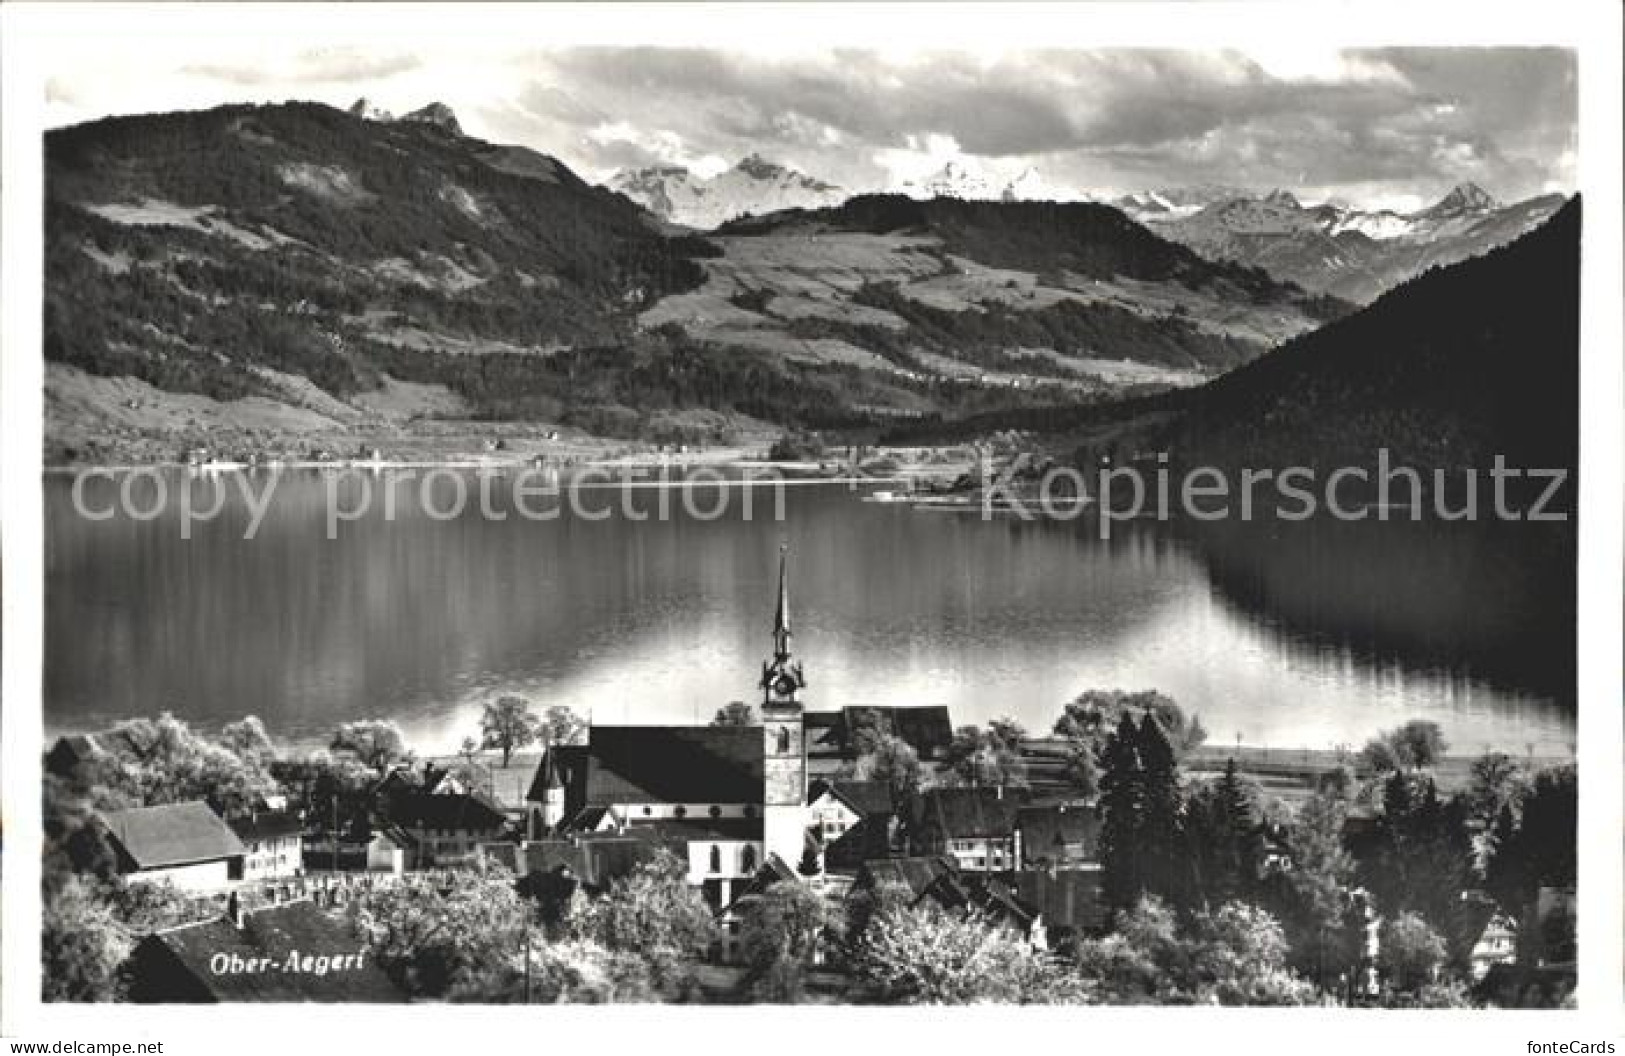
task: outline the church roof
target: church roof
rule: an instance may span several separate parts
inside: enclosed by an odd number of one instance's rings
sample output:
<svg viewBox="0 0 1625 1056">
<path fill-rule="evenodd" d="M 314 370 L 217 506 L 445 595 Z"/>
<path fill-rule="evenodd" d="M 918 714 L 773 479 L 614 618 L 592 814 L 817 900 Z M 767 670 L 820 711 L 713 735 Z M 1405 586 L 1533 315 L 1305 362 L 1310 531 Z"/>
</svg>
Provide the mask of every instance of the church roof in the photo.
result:
<svg viewBox="0 0 1625 1056">
<path fill-rule="evenodd" d="M 550 745 L 536 767 L 535 774 L 526 798 L 530 802 L 545 803 L 548 788 L 554 786 L 566 789 L 566 802 L 578 801 L 584 790 L 586 774 L 587 744 Z"/>
<path fill-rule="evenodd" d="M 762 803 L 764 794 L 763 735 L 759 727 L 676 726 L 594 726 L 587 747 L 585 803 L 590 807 L 623 803 Z"/>
</svg>

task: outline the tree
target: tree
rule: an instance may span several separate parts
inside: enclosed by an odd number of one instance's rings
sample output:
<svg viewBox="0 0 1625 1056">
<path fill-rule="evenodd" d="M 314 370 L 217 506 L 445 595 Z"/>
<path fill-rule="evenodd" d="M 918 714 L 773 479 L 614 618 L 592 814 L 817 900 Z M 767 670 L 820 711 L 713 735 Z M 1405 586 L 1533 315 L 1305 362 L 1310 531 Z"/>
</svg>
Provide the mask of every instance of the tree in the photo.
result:
<svg viewBox="0 0 1625 1056">
<path fill-rule="evenodd" d="M 1255 894 L 1263 852 L 1255 786 L 1239 777 L 1234 759 L 1230 759 L 1220 779 L 1197 786 L 1186 800 L 1184 823 L 1192 872 L 1193 898 L 1196 904 L 1217 906 L 1230 901 L 1250 898 Z"/>
<path fill-rule="evenodd" d="M 1144 874 L 1145 890 L 1178 900 L 1188 893 L 1188 875 L 1182 845 L 1182 796 L 1179 770 L 1174 751 L 1156 717 L 1148 712 L 1142 719 L 1139 731 L 1138 752 L 1142 773 L 1142 807 L 1138 840 L 1145 863 Z"/>
<path fill-rule="evenodd" d="M 398 727 L 388 720 L 368 719 L 344 723 L 335 732 L 329 747 L 332 751 L 350 753 L 365 766 L 381 771 L 393 764 L 409 757 L 404 737 Z"/>
<path fill-rule="evenodd" d="M 608 950 L 636 954 L 648 964 L 654 984 L 670 994 L 693 988 L 692 965 L 717 940 L 717 927 L 712 912 L 698 893 L 687 883 L 687 863 L 663 848 L 653 858 L 638 865 L 628 876 L 615 880 L 606 896 L 587 902 L 580 912 L 572 914 L 569 924 L 570 936 L 598 944 Z"/>
<path fill-rule="evenodd" d="M 542 737 L 546 745 L 572 745 L 586 742 L 587 723 L 566 706 L 555 705 L 547 708 L 542 717 Z"/>
<path fill-rule="evenodd" d="M 1186 932 L 1179 930 L 1177 914 L 1162 900 L 1147 896 L 1119 916 L 1115 933 L 1100 939 L 1086 939 L 1076 942 L 1073 953 L 1089 991 L 1107 1003 L 1216 1003 L 1230 1005 L 1299 1005 L 1313 1000 L 1314 988 L 1291 970 L 1287 962 L 1288 945 L 1280 923 L 1264 909 L 1237 901 L 1194 915 Z"/>
<path fill-rule="evenodd" d="M 1019 745 L 1026 732 L 1012 719 L 995 719 L 985 728 L 965 726 L 957 730 L 946 752 L 946 761 L 958 782 L 971 787 L 1025 785 L 1025 771 L 1020 759 Z"/>
<path fill-rule="evenodd" d="M 1190 987 L 1201 1000 L 1226 1005 L 1305 1005 L 1314 999 L 1314 988 L 1292 972 L 1287 963 L 1288 945 L 1281 924 L 1269 913 L 1248 903 L 1230 902 L 1210 912 L 1198 913 L 1192 925 L 1194 944 L 1189 960 L 1192 976 Z"/>
<path fill-rule="evenodd" d="M 1393 916 L 1408 910 L 1420 914 L 1447 939 L 1453 955 L 1464 963 L 1474 937 L 1465 932 L 1471 921 L 1460 895 L 1475 884 L 1475 853 L 1460 801 L 1441 802 L 1433 778 L 1415 773 L 1394 773 L 1383 786 L 1383 811 L 1371 842 L 1356 849 L 1361 884 L 1373 894 L 1383 916 Z"/>
<path fill-rule="evenodd" d="M 1427 720 L 1413 720 L 1373 738 L 1362 751 L 1362 759 L 1368 768 L 1378 774 L 1406 768 L 1415 770 L 1430 768 L 1442 758 L 1448 746 L 1437 723 Z"/>
<path fill-rule="evenodd" d="M 1282 875 L 1278 901 L 1282 907 L 1281 917 L 1289 938 L 1291 962 L 1325 989 L 1341 976 L 1352 979 L 1360 957 L 1364 922 L 1355 918 L 1352 886 L 1356 864 L 1342 843 L 1348 808 L 1347 802 L 1333 792 L 1321 790 L 1304 802 L 1286 833 L 1292 867 Z"/>
<path fill-rule="evenodd" d="M 805 974 L 824 945 L 833 921 L 828 902 L 808 885 L 786 881 L 777 883 L 746 905 L 741 934 L 741 943 L 746 972 L 746 983 L 758 998 L 780 1003 L 796 1003 L 803 995 Z"/>
<path fill-rule="evenodd" d="M 165 712 L 156 719 L 128 719 L 97 738 L 108 754 L 85 774 L 84 780 L 98 787 L 97 797 L 121 798 L 129 806 L 152 805 L 203 800 L 225 817 L 248 812 L 264 797 L 277 795 L 280 789 L 268 770 L 270 759 L 256 748 L 242 756 L 232 747 L 197 734 L 184 722 Z M 237 725 L 231 736 L 240 741 L 264 730 L 255 722 Z"/>
<path fill-rule="evenodd" d="M 490 968 L 514 958 L 529 925 L 529 909 L 516 893 L 513 875 L 502 868 L 460 874 L 458 882 L 446 889 L 427 884 L 404 884 L 370 890 L 347 906 L 347 920 L 381 968 L 413 997 L 443 998 L 455 994 L 464 999 L 476 999 L 482 985 L 491 985 Z"/>
<path fill-rule="evenodd" d="M 1519 919 L 1519 961 L 1530 968 L 1538 957 L 1543 936 L 1536 909 L 1541 887 L 1570 888 L 1576 884 L 1578 827 L 1576 770 L 1573 765 L 1542 770 L 1535 775 L 1522 804 L 1521 814 L 1515 815 L 1511 803 L 1503 807 L 1491 836 L 1485 872 L 1486 888 L 1505 911 Z"/>
<path fill-rule="evenodd" d="M 221 731 L 219 742 L 245 761 L 255 761 L 262 765 L 268 765 L 278 757 L 277 750 L 262 721 L 257 716 L 246 716 L 242 719 L 228 724 Z"/>
<path fill-rule="evenodd" d="M 722 727 L 727 726 L 749 727 L 759 724 L 754 708 L 748 703 L 741 701 L 733 701 L 718 710 L 710 725 Z"/>
<path fill-rule="evenodd" d="M 543 732 L 543 721 L 531 711 L 529 703 L 522 698 L 509 695 L 486 704 L 481 720 L 482 748 L 502 751 L 502 768 L 508 767 L 513 752 L 534 743 Z"/>
<path fill-rule="evenodd" d="M 1378 970 L 1391 987 L 1402 992 L 1416 992 L 1438 980 L 1438 975 L 1448 957 L 1446 941 L 1422 916 L 1414 912 L 1406 911 L 1386 919 L 1381 928 L 1379 937 Z"/>
<path fill-rule="evenodd" d="M 1132 692 L 1117 690 L 1089 690 L 1064 706 L 1063 713 L 1053 728 L 1057 736 L 1093 747 L 1098 753 L 1118 726 L 1122 716 L 1146 713 L 1156 716 L 1177 757 L 1182 759 L 1206 740 L 1207 733 L 1198 716 L 1187 717 L 1175 700 L 1155 690 Z"/>
<path fill-rule="evenodd" d="M 859 756 L 856 767 L 858 779 L 884 783 L 888 789 L 893 803 L 900 805 L 909 803 L 919 791 L 921 780 L 921 768 L 917 753 L 907 742 L 898 737 L 886 734 L 871 740 L 869 749 Z"/>
<path fill-rule="evenodd" d="M 956 1004 L 980 1002 L 1029 1003 L 1077 1003 L 1083 1000 L 1082 988 L 1073 976 L 1011 932 L 992 924 L 978 913 L 950 912 L 930 902 L 918 907 L 888 910 L 871 921 L 854 972 L 878 1000 L 894 1003 L 925 1004 Z"/>
<path fill-rule="evenodd" d="M 1144 859 L 1139 852 L 1138 842 L 1145 811 L 1145 781 L 1138 750 L 1139 730 L 1128 712 L 1120 715 L 1116 732 L 1107 739 L 1101 753 L 1100 810 L 1102 817 L 1100 840 L 1103 894 L 1108 904 L 1125 910 L 1139 902 L 1146 889 Z"/>
<path fill-rule="evenodd" d="M 118 1000 L 122 995 L 119 970 L 133 948 L 131 938 L 108 900 L 97 893 L 98 880 L 69 874 L 46 892 L 42 908 L 42 996 L 45 1001 L 97 1002 Z"/>
<path fill-rule="evenodd" d="M 1473 760 L 1469 770 L 1469 783 L 1463 794 L 1469 818 L 1485 831 L 1491 828 L 1503 809 L 1509 806 L 1517 810 L 1528 788 L 1522 769 L 1511 756 L 1500 752 L 1487 752 Z"/>
</svg>

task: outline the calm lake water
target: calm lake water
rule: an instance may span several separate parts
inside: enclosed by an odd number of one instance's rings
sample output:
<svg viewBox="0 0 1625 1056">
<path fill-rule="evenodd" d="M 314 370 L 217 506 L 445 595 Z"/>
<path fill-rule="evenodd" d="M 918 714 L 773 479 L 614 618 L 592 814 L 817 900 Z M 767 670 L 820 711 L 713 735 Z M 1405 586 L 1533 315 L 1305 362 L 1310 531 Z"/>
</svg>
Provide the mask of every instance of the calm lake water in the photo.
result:
<svg viewBox="0 0 1625 1056">
<path fill-rule="evenodd" d="M 1088 523 L 1030 523 L 861 501 L 847 486 L 824 484 L 785 487 L 785 520 L 774 521 L 771 495 L 762 492 L 748 522 L 735 491 L 730 516 L 704 522 L 673 501 L 674 518 L 659 521 L 655 488 L 633 493 L 634 520 L 619 512 L 594 523 L 567 514 L 548 524 L 519 518 L 503 485 L 493 488 L 501 522 L 470 512 L 439 522 L 410 501 L 326 533 L 326 484 L 318 471 L 283 471 L 256 539 L 243 539 L 250 513 L 231 483 L 227 511 L 183 540 L 175 511 L 145 523 L 122 517 L 94 524 L 73 513 L 69 476 L 47 476 L 46 727 L 80 730 L 166 710 L 206 727 L 257 713 L 278 736 L 317 740 L 345 719 L 394 717 L 423 749 L 448 749 L 474 730 L 483 700 L 514 691 L 541 705 L 565 704 L 604 723 L 705 721 L 727 700 L 752 698 L 769 639 L 778 544 L 790 544 L 795 646 L 807 669 L 809 706 L 947 703 L 957 724 L 1009 715 L 1044 731 L 1067 700 L 1086 688 L 1159 688 L 1200 714 L 1213 739 L 1284 747 L 1358 744 L 1378 730 L 1416 716 L 1437 720 L 1457 751 L 1568 752 L 1574 738 L 1572 566 L 1563 538 L 1475 525 L 1337 524 L 1118 525 L 1107 542 Z M 86 490 L 95 506 L 107 505 L 118 484 L 100 479 Z M 616 507 L 620 495 L 605 491 L 592 510 Z"/>
</svg>

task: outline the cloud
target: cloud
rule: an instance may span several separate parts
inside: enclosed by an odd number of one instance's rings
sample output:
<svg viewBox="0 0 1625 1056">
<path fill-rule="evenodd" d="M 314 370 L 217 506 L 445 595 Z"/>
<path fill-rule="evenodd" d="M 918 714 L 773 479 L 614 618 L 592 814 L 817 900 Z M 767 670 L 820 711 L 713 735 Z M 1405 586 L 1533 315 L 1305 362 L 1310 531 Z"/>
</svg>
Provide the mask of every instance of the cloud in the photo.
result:
<svg viewBox="0 0 1625 1056">
<path fill-rule="evenodd" d="M 717 48 L 604 47 L 543 49 L 483 42 L 478 53 L 457 46 L 293 48 L 267 59 L 255 46 L 213 50 L 207 62 L 155 59 L 111 72 L 92 65 L 56 74 L 50 90 L 64 112 L 83 114 L 186 98 L 198 105 L 253 99 L 315 98 L 343 105 L 362 93 L 398 110 L 438 97 L 453 105 L 471 133 L 552 153 L 590 179 L 601 179 L 624 167 L 668 163 L 707 171 L 755 152 L 854 190 L 888 188 L 958 153 L 986 171 L 1012 174 L 1033 165 L 1050 184 L 1098 193 L 1206 182 L 1293 189 L 1355 199 L 1433 196 L 1461 179 L 1474 179 L 1505 199 L 1572 185 L 1577 149 L 1576 58 L 1571 51 L 1526 48 L 1330 49 L 1291 43 L 1248 50 L 1078 49 L 915 51 L 840 49 L 758 52 Z"/>
<path fill-rule="evenodd" d="M 420 68 L 424 61 L 416 56 L 404 53 L 370 55 L 356 48 L 319 48 L 302 51 L 284 64 L 193 64 L 182 67 L 182 74 L 247 87 L 256 87 L 277 84 L 325 84 L 382 80 Z"/>
</svg>

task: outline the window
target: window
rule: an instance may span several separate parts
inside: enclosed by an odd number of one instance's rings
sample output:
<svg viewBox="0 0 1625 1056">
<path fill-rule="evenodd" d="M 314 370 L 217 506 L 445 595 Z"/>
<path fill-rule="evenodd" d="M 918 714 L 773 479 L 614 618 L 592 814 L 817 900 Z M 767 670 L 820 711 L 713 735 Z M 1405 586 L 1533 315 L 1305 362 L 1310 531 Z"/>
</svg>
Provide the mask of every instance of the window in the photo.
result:
<svg viewBox="0 0 1625 1056">
<path fill-rule="evenodd" d="M 673 808 L 673 816 L 679 819 L 686 817 L 687 813 L 687 808 L 681 804 Z"/>
<path fill-rule="evenodd" d="M 741 857 L 741 871 L 747 873 L 755 872 L 756 864 L 756 850 L 754 846 L 747 844 L 744 848 Z"/>
<path fill-rule="evenodd" d="M 790 730 L 786 727 L 780 727 L 777 732 L 777 741 L 778 745 L 777 750 L 779 754 L 788 754 L 790 750 Z"/>
<path fill-rule="evenodd" d="M 652 814 L 652 808 L 646 805 L 641 808 L 641 812 L 644 816 L 648 816 Z"/>
<path fill-rule="evenodd" d="M 719 818 L 722 813 L 721 807 L 717 805 L 712 805 L 709 809 L 708 813 L 711 818 Z"/>
<path fill-rule="evenodd" d="M 714 844 L 710 847 L 709 864 L 710 871 L 714 873 L 721 873 L 721 854 L 719 846 Z"/>
</svg>

